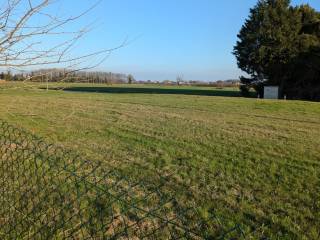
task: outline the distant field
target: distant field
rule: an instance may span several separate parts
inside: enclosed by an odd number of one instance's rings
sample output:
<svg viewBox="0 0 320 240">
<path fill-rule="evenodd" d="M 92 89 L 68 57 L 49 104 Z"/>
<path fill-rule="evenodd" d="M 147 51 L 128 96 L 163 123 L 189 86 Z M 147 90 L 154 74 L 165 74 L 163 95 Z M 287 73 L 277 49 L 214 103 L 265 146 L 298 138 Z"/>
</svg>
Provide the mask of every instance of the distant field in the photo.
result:
<svg viewBox="0 0 320 240">
<path fill-rule="evenodd" d="M 320 239 L 320 103 L 297 101 L 279 101 L 244 98 L 240 97 L 238 90 L 229 88 L 223 89 L 200 87 L 173 87 L 119 85 L 57 84 L 49 86 L 51 90 L 45 91 L 46 85 L 0 84 L 0 118 L 29 130 L 51 142 L 55 142 L 76 150 L 94 160 L 102 160 L 120 168 L 127 174 L 136 178 L 143 176 L 152 180 L 155 169 L 165 174 L 172 174 L 172 183 L 180 182 L 193 186 L 188 193 L 176 188 L 177 199 L 193 198 L 203 212 L 204 218 L 208 211 L 213 209 L 230 227 L 238 223 L 247 231 L 254 231 L 255 238 L 265 236 L 275 239 Z"/>
</svg>

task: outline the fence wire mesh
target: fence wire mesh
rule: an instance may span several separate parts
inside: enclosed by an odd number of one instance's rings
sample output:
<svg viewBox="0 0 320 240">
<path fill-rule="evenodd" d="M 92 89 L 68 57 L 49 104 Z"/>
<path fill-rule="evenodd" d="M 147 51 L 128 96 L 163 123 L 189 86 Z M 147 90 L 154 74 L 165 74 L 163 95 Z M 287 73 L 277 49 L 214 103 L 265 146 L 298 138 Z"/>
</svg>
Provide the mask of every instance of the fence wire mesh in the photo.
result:
<svg viewBox="0 0 320 240">
<path fill-rule="evenodd" d="M 146 181 L 135 181 L 123 175 L 116 169 L 108 169 L 98 162 L 86 160 L 73 152 L 51 144 L 47 144 L 44 140 L 0 120 L 0 239 L 217 239 L 241 239 L 244 235 L 238 226 L 223 232 L 218 218 L 209 223 L 201 217 L 195 205 L 184 202 L 179 202 L 174 196 L 174 190 L 166 187 L 167 181 L 166 177 L 160 177 L 156 184 L 152 184 Z"/>
</svg>

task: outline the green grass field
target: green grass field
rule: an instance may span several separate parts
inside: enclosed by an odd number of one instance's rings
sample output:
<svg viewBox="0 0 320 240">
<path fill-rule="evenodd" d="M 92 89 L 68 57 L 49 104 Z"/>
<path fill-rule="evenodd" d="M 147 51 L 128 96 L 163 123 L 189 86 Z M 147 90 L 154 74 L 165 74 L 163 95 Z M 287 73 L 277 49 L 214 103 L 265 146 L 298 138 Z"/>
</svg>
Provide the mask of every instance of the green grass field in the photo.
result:
<svg viewBox="0 0 320 240">
<path fill-rule="evenodd" d="M 42 90 L 40 85 L 2 84 L 0 88 L 0 118 L 28 130 L 53 142 L 75 150 L 90 159 L 106 161 L 110 167 L 115 166 L 133 178 L 146 177 L 152 180 L 154 171 L 159 171 L 164 175 L 172 174 L 172 183 L 179 182 L 192 186 L 188 194 L 177 187 L 176 196 L 181 199 L 194 199 L 204 215 L 213 209 L 229 225 L 239 224 L 247 231 L 255 231 L 257 236 L 264 236 L 274 239 L 320 239 L 320 103 L 299 101 L 278 101 L 239 97 L 238 89 L 216 89 L 201 87 L 118 86 L 76 84 L 50 85 L 51 91 Z"/>
</svg>

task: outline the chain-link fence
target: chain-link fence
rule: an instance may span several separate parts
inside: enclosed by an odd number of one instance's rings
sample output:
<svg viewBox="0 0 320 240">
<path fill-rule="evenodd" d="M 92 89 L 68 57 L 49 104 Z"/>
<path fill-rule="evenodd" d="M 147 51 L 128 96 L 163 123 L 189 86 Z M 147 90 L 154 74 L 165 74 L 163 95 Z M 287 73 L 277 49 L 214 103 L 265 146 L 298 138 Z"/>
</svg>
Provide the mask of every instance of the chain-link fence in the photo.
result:
<svg viewBox="0 0 320 240">
<path fill-rule="evenodd" d="M 180 202 L 175 198 L 173 189 L 166 186 L 168 178 L 159 176 L 157 184 L 152 184 L 147 181 L 135 181 L 120 173 L 117 169 L 104 167 L 103 163 L 87 160 L 71 151 L 47 143 L 41 139 L 27 132 L 12 126 L 0 120 L 0 239 L 210 239 L 240 238 L 244 235 L 237 226 L 227 231 L 222 231 L 220 220 L 212 215 L 213 221 L 203 217 L 192 202 Z"/>
</svg>

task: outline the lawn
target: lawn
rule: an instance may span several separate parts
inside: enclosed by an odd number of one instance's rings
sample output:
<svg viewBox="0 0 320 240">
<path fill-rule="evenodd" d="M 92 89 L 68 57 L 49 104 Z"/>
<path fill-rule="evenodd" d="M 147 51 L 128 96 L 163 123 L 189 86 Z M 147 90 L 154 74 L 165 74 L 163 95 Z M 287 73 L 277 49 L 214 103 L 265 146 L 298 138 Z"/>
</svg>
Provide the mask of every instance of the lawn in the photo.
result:
<svg viewBox="0 0 320 240">
<path fill-rule="evenodd" d="M 0 86 L 0 118 L 30 131 L 52 142 L 74 150 L 93 160 L 105 161 L 110 167 L 115 166 L 132 178 L 146 177 L 152 181 L 155 171 L 171 176 L 172 185 L 182 183 L 191 187 L 188 193 L 178 187 L 175 189 L 177 198 L 195 201 L 204 214 L 213 211 L 223 220 L 227 227 L 239 224 L 247 232 L 252 232 L 252 238 L 267 237 L 273 239 L 320 239 L 320 103 L 299 101 L 283 101 L 242 98 L 236 89 L 220 89 L 201 87 L 162 87 L 153 85 L 137 86 L 126 85 L 118 86 L 75 84 L 51 85 L 49 91 L 44 90 L 45 86 L 36 85 L 7 84 Z"/>
</svg>

